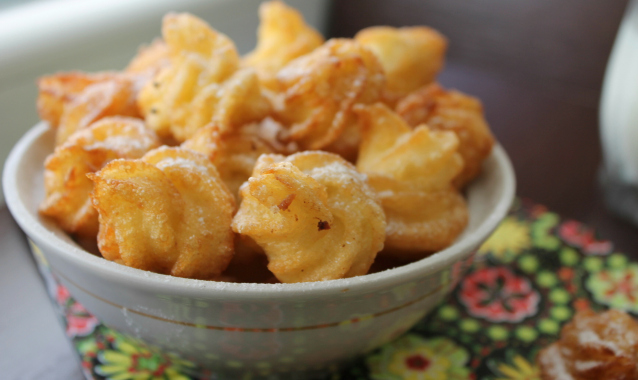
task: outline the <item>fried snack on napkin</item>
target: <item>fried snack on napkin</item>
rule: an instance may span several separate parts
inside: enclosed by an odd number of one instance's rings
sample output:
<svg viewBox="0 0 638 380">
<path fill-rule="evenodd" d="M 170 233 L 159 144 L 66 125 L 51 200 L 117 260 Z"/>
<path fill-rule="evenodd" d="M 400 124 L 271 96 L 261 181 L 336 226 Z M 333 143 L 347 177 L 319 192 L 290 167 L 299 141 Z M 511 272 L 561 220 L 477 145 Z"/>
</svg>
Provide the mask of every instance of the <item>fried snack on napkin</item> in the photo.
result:
<svg viewBox="0 0 638 380">
<path fill-rule="evenodd" d="M 57 147 L 54 152 L 45 160 L 45 183 L 46 197 L 40 207 L 40 213 L 52 218 L 67 232 L 94 239 L 98 232 L 98 215 L 91 203 L 89 195 L 93 188 L 93 183 L 85 175 L 97 171 L 110 161 L 119 158 L 138 158 L 143 156 L 146 152 L 159 146 L 159 140 L 153 131 L 146 128 L 141 120 L 122 117 L 108 117 L 94 123 L 90 126 L 73 134 L 63 145 Z"/>
<path fill-rule="evenodd" d="M 225 128 L 263 119 L 270 112 L 270 104 L 262 94 L 258 78 L 253 68 L 246 68 L 239 71 L 239 57 L 233 42 L 226 36 L 213 30 L 203 21 L 189 14 L 168 14 L 163 21 L 162 33 L 168 47 L 170 62 L 170 66 L 163 69 L 144 87 L 139 96 L 138 103 L 148 125 L 152 128 L 163 138 L 171 138 L 178 142 L 182 142 L 192 136 L 196 130 L 212 122 L 217 122 Z"/>
<path fill-rule="evenodd" d="M 256 164 L 254 174 L 241 189 L 243 200 L 232 224 L 234 231 L 251 238 L 264 249 L 269 261 L 268 268 L 281 282 L 288 283 L 329 280 L 366 274 L 378 251 L 382 250 L 385 233 L 385 215 L 365 177 L 340 156 L 324 152 L 303 152 L 286 157 L 279 155 L 262 155 Z"/>
<path fill-rule="evenodd" d="M 432 84 L 412 93 L 400 100 L 396 107 L 397 113 L 403 117 L 410 125 L 415 126 L 426 123 L 432 130 L 446 130 L 454 132 L 459 139 L 459 152 L 463 158 L 465 163 L 464 169 L 454 181 L 455 185 L 459 188 L 463 187 L 480 174 L 482 163 L 490 154 L 495 140 L 484 117 L 482 105 L 478 99 L 454 90 L 446 90 L 437 84 Z"/>
<path fill-rule="evenodd" d="M 284 139 L 296 142 L 303 150 L 329 149 L 348 128 L 355 135 L 340 154 L 347 156 L 353 150 L 356 158 L 356 149 L 359 143 L 357 121 L 352 109 L 358 103 L 368 104 L 378 100 L 385 81 L 383 70 L 376 57 L 367 49 L 353 40 L 341 39 L 332 39 L 311 53 L 296 59 L 284 67 L 277 75 L 281 93 L 275 103 L 275 118 L 290 128 Z"/>
<path fill-rule="evenodd" d="M 214 165 L 203 155 L 186 149 L 163 147 L 150 151 L 140 160 L 115 160 L 90 177 L 96 185 L 91 196 L 93 204 L 99 213 L 100 226 L 98 241 L 100 251 L 105 258 L 132 267 L 175 276 L 199 279 L 211 279 L 218 275 L 226 268 L 232 257 L 234 235 L 230 227 L 235 207 L 234 199 L 220 178 Z"/>
<path fill-rule="evenodd" d="M 412 130 L 404 120 L 382 103 L 377 103 L 373 105 L 356 107 L 362 122 L 362 141 L 356 166 L 359 171 L 368 175 L 370 183 L 376 191 L 381 201 L 387 218 L 385 249 L 383 253 L 406 259 L 419 259 L 449 246 L 464 229 L 468 221 L 468 210 L 464 199 L 457 189 L 452 185 L 452 181 L 463 168 L 463 160 L 457 152 L 459 139 L 451 132 L 443 131 L 432 131 L 426 126 L 420 126 Z"/>
<path fill-rule="evenodd" d="M 385 26 L 376 26 L 361 30 L 355 35 L 355 40 L 368 48 L 379 58 L 387 77 L 387 82 L 384 94 L 384 100 L 392 106 L 400 98 L 417 89 L 434 81 L 439 71 L 443 68 L 445 55 L 447 48 L 447 40 L 434 29 L 422 26 L 397 28 Z"/>
<path fill-rule="evenodd" d="M 263 84 L 271 82 L 278 71 L 291 61 L 312 51 L 323 44 L 324 40 L 320 33 L 305 23 L 302 14 L 280 1 L 269 1 L 261 4 L 259 10 L 260 23 L 257 34 L 257 45 L 254 51 L 245 56 L 242 61 L 247 66 L 255 67 Z"/>
<path fill-rule="evenodd" d="M 537 359 L 541 372 L 541 380 L 631 380 L 638 379 L 638 323 L 631 316 L 624 312 L 612 309 L 598 314 L 590 310 L 579 311 L 570 322 L 563 327 L 559 340 L 539 352 Z"/>
</svg>

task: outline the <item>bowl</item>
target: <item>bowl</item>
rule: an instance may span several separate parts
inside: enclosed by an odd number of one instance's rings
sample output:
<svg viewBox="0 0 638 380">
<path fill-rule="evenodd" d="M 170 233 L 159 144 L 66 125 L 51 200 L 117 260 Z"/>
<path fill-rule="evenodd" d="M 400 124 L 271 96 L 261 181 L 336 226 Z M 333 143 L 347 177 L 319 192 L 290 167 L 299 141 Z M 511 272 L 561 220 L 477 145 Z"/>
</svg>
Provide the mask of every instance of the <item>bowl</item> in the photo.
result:
<svg viewBox="0 0 638 380">
<path fill-rule="evenodd" d="M 38 216 L 37 207 L 44 197 L 43 161 L 54 149 L 54 132 L 41 122 L 23 136 L 11 152 L 6 164 L 3 181 L 8 206 L 12 214 L 33 244 L 46 258 L 54 275 L 86 309 L 107 326 L 136 339 L 149 347 L 174 354 L 222 377 L 238 378 L 241 374 L 299 376 L 306 378 L 348 361 L 388 342 L 412 327 L 440 302 L 458 282 L 472 262 L 475 251 L 505 216 L 514 197 L 515 179 L 511 164 L 503 148 L 496 144 L 491 155 L 484 163 L 483 172 L 466 190 L 470 216 L 468 227 L 452 246 L 417 262 L 365 276 L 320 282 L 291 284 L 228 283 L 178 278 L 126 267 L 86 252 L 50 220 Z"/>
</svg>

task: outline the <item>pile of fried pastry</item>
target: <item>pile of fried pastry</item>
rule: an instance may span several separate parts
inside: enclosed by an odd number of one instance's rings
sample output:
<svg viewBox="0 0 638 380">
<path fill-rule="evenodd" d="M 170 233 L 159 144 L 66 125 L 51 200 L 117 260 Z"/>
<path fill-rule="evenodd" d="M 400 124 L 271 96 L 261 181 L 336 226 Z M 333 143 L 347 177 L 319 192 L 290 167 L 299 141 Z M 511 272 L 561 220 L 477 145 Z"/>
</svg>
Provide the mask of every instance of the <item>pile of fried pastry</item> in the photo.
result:
<svg viewBox="0 0 638 380">
<path fill-rule="evenodd" d="M 232 40 L 191 14 L 167 14 L 162 21 L 162 38 L 141 49 L 124 71 L 92 73 L 68 72 L 42 77 L 39 81 L 38 113 L 55 131 L 55 150 L 45 161 L 46 197 L 39 210 L 80 241 L 94 241 L 104 258 L 135 268 L 176 276 L 206 280 L 291 283 L 336 279 L 366 274 L 377 256 L 413 261 L 450 246 L 469 222 L 463 188 L 476 177 L 495 143 L 478 100 L 460 92 L 442 88 L 435 80 L 443 65 L 447 41 L 430 27 L 373 27 L 362 30 L 352 39 L 327 40 L 305 22 L 300 14 L 279 1 L 261 4 L 257 46 L 251 53 L 240 57 Z"/>
<path fill-rule="evenodd" d="M 541 380 L 633 380 L 638 379 L 638 323 L 628 314 L 620 310 L 611 309 L 607 311 L 598 313 L 590 310 L 583 310 L 578 312 L 571 321 L 562 328 L 560 339 L 539 352 L 536 360 L 540 370 Z"/>
</svg>

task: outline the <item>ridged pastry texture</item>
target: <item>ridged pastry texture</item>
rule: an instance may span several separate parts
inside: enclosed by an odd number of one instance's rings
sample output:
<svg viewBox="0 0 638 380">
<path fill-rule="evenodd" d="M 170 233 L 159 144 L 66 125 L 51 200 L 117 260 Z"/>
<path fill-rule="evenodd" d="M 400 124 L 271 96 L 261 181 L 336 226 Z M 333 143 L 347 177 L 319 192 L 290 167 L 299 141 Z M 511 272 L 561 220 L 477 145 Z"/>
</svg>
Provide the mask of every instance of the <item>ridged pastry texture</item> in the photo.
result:
<svg viewBox="0 0 638 380">
<path fill-rule="evenodd" d="M 96 185 L 91 197 L 94 206 L 99 212 L 100 228 L 98 238 L 98 247 L 104 258 L 132 267 L 175 276 L 199 279 L 213 279 L 221 274 L 232 258 L 234 235 L 230 226 L 235 208 L 234 199 L 221 179 L 214 165 L 204 155 L 185 149 L 163 147 L 150 151 L 140 160 L 115 160 L 90 177 Z"/>
<path fill-rule="evenodd" d="M 309 151 L 285 157 L 280 155 L 262 155 L 258 161 L 253 175 L 241 190 L 243 200 L 233 222 L 233 230 L 252 239 L 264 250 L 269 262 L 268 268 L 281 282 L 288 283 L 329 280 L 366 274 L 378 251 L 382 250 L 385 233 L 385 215 L 365 177 L 343 158 L 330 153 Z"/>
<path fill-rule="evenodd" d="M 54 219 L 66 231 L 78 235 L 95 238 L 98 232 L 98 218 L 96 210 L 92 207 L 89 195 L 93 188 L 93 184 L 86 175 L 99 170 L 110 161 L 119 158 L 138 158 L 143 156 L 146 152 L 159 146 L 159 140 L 153 131 L 146 128 L 141 120 L 122 117 L 107 117 L 75 133 L 46 159 L 44 175 L 46 196 L 40 207 L 40 213 Z"/>
<path fill-rule="evenodd" d="M 399 101 L 396 108 L 398 114 L 406 120 L 413 127 L 426 123 L 430 129 L 454 132 L 459 140 L 459 153 L 463 157 L 465 164 L 463 171 L 455 178 L 454 183 L 459 188 L 463 187 L 480 174 L 483 161 L 489 156 L 495 141 L 484 117 L 482 105 L 478 99 L 454 90 L 446 90 L 436 83 L 415 91 Z"/>
<path fill-rule="evenodd" d="M 168 47 L 170 65 L 159 72 L 142 90 L 139 96 L 138 104 L 148 124 L 152 128 L 163 138 L 181 142 L 192 136 L 196 130 L 213 121 L 228 128 L 264 118 L 270 112 L 270 102 L 263 96 L 256 72 L 251 68 L 240 69 L 240 58 L 232 41 L 226 36 L 213 30 L 202 20 L 189 14 L 169 14 L 164 17 L 162 31 L 163 37 Z"/>
<path fill-rule="evenodd" d="M 357 111 L 363 123 L 362 140 L 357 165 L 359 171 L 368 175 L 371 184 L 377 192 L 387 217 L 386 246 L 384 253 L 407 259 L 419 259 L 449 246 L 464 229 L 468 221 L 468 212 L 464 198 L 452 184 L 453 180 L 463 168 L 463 160 L 458 153 L 458 139 L 452 132 L 440 131 L 432 131 L 425 125 L 412 129 L 407 125 L 403 119 L 381 102 L 373 105 L 358 107 Z"/>
</svg>

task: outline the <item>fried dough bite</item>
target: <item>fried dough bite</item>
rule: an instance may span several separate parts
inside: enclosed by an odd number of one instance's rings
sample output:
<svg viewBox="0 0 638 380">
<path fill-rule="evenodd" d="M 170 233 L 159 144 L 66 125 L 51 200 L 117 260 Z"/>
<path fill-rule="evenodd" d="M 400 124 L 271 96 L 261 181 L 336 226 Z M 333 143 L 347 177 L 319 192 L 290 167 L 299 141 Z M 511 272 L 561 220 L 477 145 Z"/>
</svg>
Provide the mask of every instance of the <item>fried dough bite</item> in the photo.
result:
<svg viewBox="0 0 638 380">
<path fill-rule="evenodd" d="M 57 147 L 53 153 L 45 160 L 45 185 L 46 197 L 40 207 L 40 213 L 52 218 L 67 232 L 94 240 L 98 233 L 98 215 L 91 203 L 89 195 L 93 188 L 93 183 L 85 175 L 97 171 L 110 161 L 119 158 L 138 158 L 143 156 L 146 152 L 159 146 L 159 139 L 152 130 L 146 128 L 141 120 L 122 117 L 108 117 L 94 123 L 90 126 L 73 134 L 63 145 Z"/>
<path fill-rule="evenodd" d="M 100 227 L 98 241 L 100 251 L 105 258 L 135 268 L 181 277 L 200 279 L 211 279 L 220 274 L 227 266 L 233 255 L 233 233 L 230 226 L 235 208 L 234 199 L 220 178 L 214 165 L 203 155 L 186 149 L 163 147 L 150 151 L 140 160 L 116 160 L 111 162 L 100 171 L 89 176 L 95 184 L 91 199 L 99 214 Z"/>
<path fill-rule="evenodd" d="M 270 102 L 262 95 L 259 80 L 253 68 L 246 68 L 239 71 L 239 57 L 233 42 L 226 36 L 213 30 L 203 21 L 189 14 L 168 14 L 163 21 L 162 33 L 168 47 L 171 64 L 159 72 L 143 89 L 137 101 L 148 125 L 163 138 L 171 138 L 178 142 L 182 142 L 193 135 L 195 131 L 213 121 L 217 122 L 225 128 L 263 119 L 270 112 Z"/>
<path fill-rule="evenodd" d="M 131 61 L 126 68 L 125 71 L 129 73 L 147 73 L 154 75 L 162 69 L 170 65 L 169 50 L 167 45 L 163 40 L 158 38 L 153 41 L 149 46 L 141 46 L 137 54 Z"/>
<path fill-rule="evenodd" d="M 537 359 L 541 372 L 541 379 L 546 380 L 564 379 L 569 380 L 629 380 L 638 379 L 638 323 L 631 316 L 621 311 L 614 309 L 598 314 L 590 310 L 579 311 L 570 322 L 563 327 L 559 340 L 539 352 Z"/>
<path fill-rule="evenodd" d="M 61 145 L 74 133 L 87 127 L 99 119 L 109 116 L 121 116 L 140 117 L 136 102 L 136 98 L 144 78 L 140 76 L 117 74 L 105 80 L 89 85 L 76 97 L 65 105 L 56 134 L 56 145 Z"/>
<path fill-rule="evenodd" d="M 453 180 L 463 168 L 463 160 L 457 152 L 459 139 L 451 132 L 443 131 L 432 131 L 425 125 L 412 129 L 396 114 L 381 102 L 373 105 L 356 107 L 362 122 L 362 141 L 357 162 L 357 170 L 368 175 L 371 184 L 377 192 L 387 217 L 386 237 L 384 254 L 393 255 L 402 259 L 419 259 L 449 246 L 464 229 L 468 221 L 468 212 L 464 198 L 452 184 Z"/>
<path fill-rule="evenodd" d="M 264 155 L 259 158 L 253 176 L 241 188 L 242 202 L 232 224 L 234 231 L 251 238 L 264 249 L 269 261 L 268 268 L 282 283 L 310 282 L 342 278 L 366 274 L 378 251 L 382 250 L 385 233 L 385 215 L 365 177 L 357 172 L 352 165 L 337 155 L 324 152 L 314 151 L 298 153 L 287 157 L 279 155 Z"/>
<path fill-rule="evenodd" d="M 285 139 L 296 142 L 302 150 L 325 149 L 336 142 L 346 129 L 351 129 L 354 136 L 355 146 L 347 148 L 355 149 L 358 144 L 357 120 L 351 108 L 360 103 L 367 104 L 378 100 L 385 81 L 383 70 L 376 57 L 370 51 L 353 40 L 341 39 L 332 39 L 311 53 L 296 59 L 284 67 L 277 75 L 281 93 L 275 104 L 275 118 L 290 127 Z"/>
<path fill-rule="evenodd" d="M 46 76 L 40 77 L 37 82 L 38 90 L 37 109 L 41 120 L 47 121 L 50 127 L 57 128 L 64 110 L 64 105 L 70 103 L 76 98 L 89 86 L 96 83 L 107 81 L 118 74 L 112 72 L 94 73 L 75 72 L 64 72 Z"/>
<path fill-rule="evenodd" d="M 245 124 L 261 120 L 269 114 L 271 109 L 270 103 L 263 93 L 257 76 L 254 70 L 250 68 L 245 68 L 237 71 L 234 75 L 221 85 L 212 84 L 201 91 L 193 100 L 190 108 L 191 114 L 187 123 L 182 130 L 174 130 L 173 136 L 179 141 L 191 137 L 200 128 L 212 122 L 218 125 L 222 131 L 236 129 Z"/>
<path fill-rule="evenodd" d="M 272 146 L 259 133 L 259 126 L 254 123 L 238 130 L 222 133 L 218 125 L 213 123 L 199 130 L 189 139 L 182 144 L 182 148 L 189 149 L 206 155 L 217 168 L 222 179 L 226 184 L 233 195 L 237 198 L 240 186 L 251 176 L 256 160 L 263 154 L 276 153 Z"/>
<path fill-rule="evenodd" d="M 459 139 L 459 152 L 464 159 L 465 165 L 464 169 L 454 181 L 455 185 L 459 188 L 466 186 L 470 181 L 480 174 L 482 163 L 490 154 L 495 140 L 484 117 L 482 105 L 478 99 L 454 90 L 446 90 L 437 84 L 432 84 L 412 93 L 399 101 L 396 107 L 397 113 L 403 117 L 410 125 L 415 126 L 426 123 L 433 130 L 447 130 L 455 133 Z"/>
<path fill-rule="evenodd" d="M 243 58 L 243 63 L 256 69 L 262 82 L 267 84 L 273 81 L 274 77 L 278 71 L 291 61 L 312 51 L 323 44 L 324 40 L 320 33 L 305 23 L 304 19 L 301 13 L 279 1 L 269 1 L 261 4 L 259 10 L 260 23 L 257 34 L 258 41 L 255 50 L 250 53 Z"/>
<path fill-rule="evenodd" d="M 387 80 L 386 88 L 384 92 L 384 100 L 392 106 L 398 99 L 423 86 L 432 83 L 443 66 L 447 47 L 447 40 L 438 31 L 424 26 L 396 28 L 385 26 L 377 26 L 364 29 L 356 33 L 355 40 L 370 49 L 380 61 L 386 74 Z"/>
</svg>

